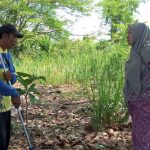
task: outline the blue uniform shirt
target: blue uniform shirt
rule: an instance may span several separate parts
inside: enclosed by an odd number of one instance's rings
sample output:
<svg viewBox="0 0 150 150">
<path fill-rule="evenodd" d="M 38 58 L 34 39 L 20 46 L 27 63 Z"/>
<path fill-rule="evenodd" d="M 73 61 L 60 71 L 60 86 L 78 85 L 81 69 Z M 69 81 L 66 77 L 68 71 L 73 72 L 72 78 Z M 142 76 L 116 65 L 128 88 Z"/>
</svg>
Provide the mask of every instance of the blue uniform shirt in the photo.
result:
<svg viewBox="0 0 150 150">
<path fill-rule="evenodd" d="M 3 65 L 2 64 L 0 60 L 0 112 L 4 112 L 10 110 L 11 106 L 11 97 L 15 97 L 20 95 L 19 94 L 15 88 L 11 86 L 8 85 L 6 80 L 5 79 L 2 74 L 4 71 Z M 7 69 L 8 70 L 12 73 L 12 77 L 11 84 L 14 84 L 16 82 L 17 78 L 16 73 L 15 75 L 15 70 L 14 66 L 12 62 L 11 54 L 10 53 L 6 51 L 7 52 L 3 52 L 1 48 L 0 47 L 0 52 L 2 55 L 4 63 Z"/>
</svg>

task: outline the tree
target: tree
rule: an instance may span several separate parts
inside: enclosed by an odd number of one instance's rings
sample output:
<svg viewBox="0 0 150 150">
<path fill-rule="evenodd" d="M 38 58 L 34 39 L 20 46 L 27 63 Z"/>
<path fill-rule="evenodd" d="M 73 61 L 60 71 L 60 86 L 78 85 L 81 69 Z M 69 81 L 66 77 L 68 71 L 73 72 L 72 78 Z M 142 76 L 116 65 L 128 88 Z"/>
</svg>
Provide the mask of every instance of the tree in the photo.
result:
<svg viewBox="0 0 150 150">
<path fill-rule="evenodd" d="M 0 1 L 0 24 L 2 24 L 8 22 L 15 24 L 18 28 L 19 31 L 23 32 L 26 35 L 23 39 L 24 42 L 20 41 L 21 44 L 20 44 L 15 48 L 20 50 L 16 50 L 15 53 L 17 54 L 23 51 L 30 51 L 32 54 L 32 50 L 43 50 L 43 47 L 47 49 L 48 50 L 49 45 L 51 42 L 55 42 L 60 39 L 67 39 L 69 36 L 69 31 L 68 31 L 63 27 L 67 25 L 68 20 L 60 19 L 57 15 L 57 9 L 61 9 L 75 15 L 79 13 L 77 12 L 83 13 L 87 12 L 91 7 L 90 4 L 93 0 L 6 0 L 4 1 Z M 41 44 L 40 45 L 41 41 L 46 41 L 43 39 L 49 40 L 49 41 Z"/>
<path fill-rule="evenodd" d="M 116 33 L 119 33 L 120 29 L 127 25 L 128 24 L 134 21 L 134 12 L 136 12 L 136 10 L 141 2 L 141 0 L 101 0 L 103 1 L 99 2 L 99 6 L 102 7 L 102 12 L 103 16 L 105 19 L 106 23 L 110 25 L 110 29 L 111 39 L 114 39 L 116 35 Z"/>
<path fill-rule="evenodd" d="M 66 10 L 68 9 L 73 13 L 80 12 L 84 12 L 88 10 L 90 6 L 91 0 L 68 0 L 70 1 L 64 0 L 6 0 L 0 2 L 0 24 L 2 24 L 6 22 L 10 22 L 17 25 L 19 30 L 19 31 L 26 30 L 31 31 L 37 34 L 50 34 L 52 37 L 66 33 L 63 27 L 66 23 L 66 21 L 60 21 L 57 17 L 57 9 L 62 9 Z"/>
</svg>

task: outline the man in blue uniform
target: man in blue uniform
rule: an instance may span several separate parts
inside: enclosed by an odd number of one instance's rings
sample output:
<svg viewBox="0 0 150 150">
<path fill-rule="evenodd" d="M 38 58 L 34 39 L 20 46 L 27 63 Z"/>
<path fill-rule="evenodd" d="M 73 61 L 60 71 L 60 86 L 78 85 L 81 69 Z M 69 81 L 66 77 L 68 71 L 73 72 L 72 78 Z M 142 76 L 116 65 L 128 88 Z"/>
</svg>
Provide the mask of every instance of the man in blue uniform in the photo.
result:
<svg viewBox="0 0 150 150">
<path fill-rule="evenodd" d="M 4 68 L 2 63 L 0 60 L 0 150 L 7 150 L 8 148 L 10 137 L 10 133 L 11 117 L 10 112 L 11 106 L 13 103 L 14 107 L 19 108 L 20 104 L 20 98 L 19 94 L 15 88 L 11 86 L 8 85 L 8 81 L 10 81 L 12 85 L 16 82 L 17 78 L 17 77 L 15 74 L 15 69 L 12 60 L 10 52 L 8 52 L 8 49 L 12 49 L 17 43 L 17 39 L 23 37 L 23 35 L 17 31 L 17 29 L 11 24 L 5 24 L 0 27 L 0 53 L 3 59 L 3 61 L 7 69 L 7 70 L 4 71 Z"/>
</svg>

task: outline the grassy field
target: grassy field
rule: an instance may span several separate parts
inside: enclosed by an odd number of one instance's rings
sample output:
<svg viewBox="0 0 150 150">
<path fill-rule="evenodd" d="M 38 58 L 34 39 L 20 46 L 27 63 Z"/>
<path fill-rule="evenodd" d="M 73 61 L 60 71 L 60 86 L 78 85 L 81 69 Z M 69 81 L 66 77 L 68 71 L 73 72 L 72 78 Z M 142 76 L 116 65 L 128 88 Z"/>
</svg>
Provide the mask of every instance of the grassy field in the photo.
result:
<svg viewBox="0 0 150 150">
<path fill-rule="evenodd" d="M 41 84 L 50 84 L 54 85 L 63 84 L 78 83 L 82 85 L 86 92 L 89 96 L 89 98 L 93 100 L 92 106 L 92 110 L 91 114 L 93 119 L 92 121 L 96 127 L 110 124 L 114 122 L 118 122 L 122 121 L 125 117 L 125 113 L 123 99 L 122 91 L 124 82 L 124 64 L 127 57 L 128 53 L 127 47 L 117 44 L 110 44 L 102 50 L 98 50 L 94 47 L 84 46 L 84 49 L 78 47 L 70 50 L 54 52 L 53 53 L 49 52 L 38 55 L 36 57 L 26 56 L 27 55 L 22 56 L 22 61 L 15 61 L 16 69 L 18 71 L 46 77 L 46 83 Z"/>
</svg>

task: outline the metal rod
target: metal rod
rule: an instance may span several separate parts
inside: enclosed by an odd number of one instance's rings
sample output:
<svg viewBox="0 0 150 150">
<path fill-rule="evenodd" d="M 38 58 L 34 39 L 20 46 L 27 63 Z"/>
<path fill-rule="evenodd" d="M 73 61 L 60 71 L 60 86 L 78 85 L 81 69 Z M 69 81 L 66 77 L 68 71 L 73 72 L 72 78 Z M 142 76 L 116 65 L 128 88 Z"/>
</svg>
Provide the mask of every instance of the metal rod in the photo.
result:
<svg viewBox="0 0 150 150">
<path fill-rule="evenodd" d="M 23 128 L 25 132 L 26 138 L 30 148 L 32 148 L 32 145 L 30 141 L 28 133 L 26 127 L 25 127 L 23 118 L 19 108 L 17 110 L 22 124 Z"/>
<path fill-rule="evenodd" d="M 26 128 L 24 124 L 24 121 L 21 113 L 19 108 L 17 108 L 18 113 L 21 121 L 21 123 L 23 127 L 26 137 L 29 147 L 29 150 L 33 150 L 33 148 L 29 138 L 29 135 Z M 5 65 L 1 54 L 0 53 L 0 58 L 2 65 L 4 69 L 4 73 L 5 71 L 6 73 L 7 69 Z M 11 87 L 12 86 L 10 81 L 8 81 L 8 83 Z"/>
</svg>

